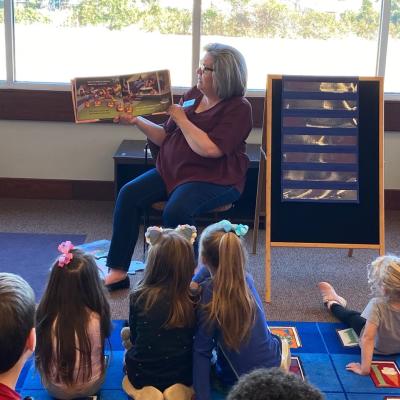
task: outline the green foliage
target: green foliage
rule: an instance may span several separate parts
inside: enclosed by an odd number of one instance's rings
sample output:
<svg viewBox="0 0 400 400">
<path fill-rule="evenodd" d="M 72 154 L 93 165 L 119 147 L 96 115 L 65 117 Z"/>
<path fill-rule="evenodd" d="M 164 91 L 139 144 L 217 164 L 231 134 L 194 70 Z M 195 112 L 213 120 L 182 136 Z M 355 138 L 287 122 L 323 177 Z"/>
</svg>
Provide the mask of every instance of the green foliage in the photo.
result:
<svg viewBox="0 0 400 400">
<path fill-rule="evenodd" d="M 360 9 L 356 11 L 346 11 L 340 15 L 312 10 L 302 10 L 292 7 L 280 0 L 216 0 L 211 2 L 210 7 L 202 9 L 202 35 L 212 35 L 320 39 L 326 39 L 334 37 L 342 37 L 350 34 L 367 39 L 372 39 L 376 37 L 379 26 L 379 11 L 375 10 L 373 3 L 379 0 L 363 0 Z M 77 6 L 68 6 L 69 0 L 65 0 L 70 13 L 64 24 L 75 26 L 99 25 L 118 30 L 131 25 L 135 25 L 140 29 L 151 32 L 159 32 L 165 34 L 179 34 L 186 35 L 191 34 L 192 24 L 191 9 L 172 7 L 162 7 L 159 0 L 81 0 Z M 27 0 L 23 7 L 19 5 L 16 10 L 16 21 L 22 23 L 31 23 L 36 22 L 49 23 L 49 18 L 42 14 L 41 6 L 44 0 Z M 390 35 L 400 39 L 400 0 L 391 0 Z M 49 0 L 49 11 L 59 7 L 61 0 Z M 4 15 L 0 11 L 0 22 L 4 22 Z"/>
<path fill-rule="evenodd" d="M 78 5 L 74 7 L 71 19 L 72 23 L 79 26 L 94 25 L 101 25 L 106 26 L 110 29 L 120 29 L 135 23 L 138 21 L 140 14 L 134 0 L 84 0 Z"/>
<path fill-rule="evenodd" d="M 26 6 L 28 7 L 18 7 L 15 11 L 15 21 L 18 23 L 24 24 L 41 23 L 50 23 L 50 19 L 46 16 L 41 13 L 36 7 L 31 7 L 33 8 Z"/>
</svg>

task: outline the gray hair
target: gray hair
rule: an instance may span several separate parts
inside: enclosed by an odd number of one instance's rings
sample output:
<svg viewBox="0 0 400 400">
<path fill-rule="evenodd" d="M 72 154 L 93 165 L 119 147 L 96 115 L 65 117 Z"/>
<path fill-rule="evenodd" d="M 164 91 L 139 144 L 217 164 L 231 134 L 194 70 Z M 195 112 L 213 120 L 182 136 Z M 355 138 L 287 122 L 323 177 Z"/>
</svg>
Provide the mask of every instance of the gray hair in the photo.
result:
<svg viewBox="0 0 400 400">
<path fill-rule="evenodd" d="M 368 268 L 368 282 L 374 295 L 386 297 L 389 301 L 400 301 L 400 258 L 392 255 L 387 255 L 379 257 L 370 264 Z"/>
<path fill-rule="evenodd" d="M 247 68 L 245 60 L 242 54 L 236 49 L 228 45 L 217 43 L 210 43 L 203 48 L 214 59 L 213 66 L 213 85 L 217 95 L 221 99 L 228 99 L 235 96 L 244 96 L 247 85 Z"/>
</svg>

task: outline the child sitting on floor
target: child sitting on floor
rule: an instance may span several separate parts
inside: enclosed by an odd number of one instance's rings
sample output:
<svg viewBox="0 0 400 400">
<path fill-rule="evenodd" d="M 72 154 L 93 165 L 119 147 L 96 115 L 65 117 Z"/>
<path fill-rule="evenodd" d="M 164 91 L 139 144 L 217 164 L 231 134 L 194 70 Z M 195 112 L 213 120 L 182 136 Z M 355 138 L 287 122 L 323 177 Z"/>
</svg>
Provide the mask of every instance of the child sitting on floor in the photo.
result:
<svg viewBox="0 0 400 400">
<path fill-rule="evenodd" d="M 193 375 L 196 400 L 210 399 L 210 373 L 213 350 L 216 349 L 217 358 L 215 365 L 215 373 L 217 381 L 227 389 L 236 382 L 240 376 L 257 368 L 281 367 L 288 371 L 290 364 L 290 352 L 287 342 L 272 334 L 268 327 L 262 302 L 256 290 L 252 277 L 245 271 L 246 253 L 241 239 L 247 232 L 248 226 L 232 224 L 226 220 L 206 227 L 201 236 L 199 246 L 199 264 L 205 265 L 211 276 L 201 282 L 201 300 L 197 310 L 197 326 L 194 342 L 194 352 Z M 198 282 L 205 277 L 204 266 L 193 279 Z M 191 284 L 193 290 L 195 285 Z"/>
<path fill-rule="evenodd" d="M 69 399 L 93 395 L 98 392 L 105 378 L 106 366 L 104 354 L 105 340 L 110 336 L 111 326 L 110 309 L 103 284 L 99 276 L 98 268 L 93 257 L 75 248 L 70 241 L 60 243 L 58 250 L 62 253 L 55 262 L 52 268 L 46 289 L 37 309 L 37 348 L 35 353 L 36 365 L 40 373 L 43 384 L 51 395 L 59 399 Z"/>
<path fill-rule="evenodd" d="M 328 282 L 320 282 L 318 286 L 324 303 L 331 313 L 354 330 L 360 338 L 361 356 L 361 364 L 353 362 L 346 366 L 347 370 L 362 375 L 369 375 L 373 353 L 382 354 L 391 354 L 400 353 L 400 258 L 388 255 L 379 257 L 368 266 L 368 282 L 375 297 L 371 299 L 362 313 L 346 308 L 347 303 L 345 299 L 337 294 L 333 287 Z"/>
<path fill-rule="evenodd" d="M 123 381 L 123 388 L 127 394 L 136 399 L 156 400 L 160 399 L 183 400 L 190 400 L 192 396 L 192 347 L 195 319 L 193 302 L 190 297 L 189 286 L 195 267 L 192 243 L 197 232 L 194 227 L 183 225 L 174 230 L 151 227 L 146 231 L 146 239 L 150 245 L 144 277 L 137 288 L 130 296 L 129 328 L 132 347 L 128 349 L 125 358 L 127 375 Z"/>
<path fill-rule="evenodd" d="M 0 273 L 0 399 L 5 400 L 18 400 L 22 397 L 14 390 L 20 373 L 26 361 L 32 354 L 35 348 L 35 344 L 36 338 L 34 325 L 35 315 L 35 301 L 34 294 L 31 288 L 25 280 L 18 276 L 10 273 Z"/>
</svg>

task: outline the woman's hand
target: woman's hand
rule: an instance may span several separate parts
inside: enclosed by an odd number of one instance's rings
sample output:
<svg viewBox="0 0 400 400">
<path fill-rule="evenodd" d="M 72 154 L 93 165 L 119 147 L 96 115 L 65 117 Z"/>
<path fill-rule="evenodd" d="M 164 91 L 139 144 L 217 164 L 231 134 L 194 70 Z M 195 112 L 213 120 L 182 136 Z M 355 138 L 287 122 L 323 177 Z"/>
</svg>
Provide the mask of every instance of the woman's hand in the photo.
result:
<svg viewBox="0 0 400 400">
<path fill-rule="evenodd" d="M 185 120 L 187 120 L 187 117 L 183 107 L 179 105 L 175 104 L 173 104 L 168 108 L 167 113 L 173 120 L 178 126 L 179 124 L 179 122 Z"/>
<path fill-rule="evenodd" d="M 368 375 L 370 371 L 363 371 L 361 367 L 361 365 L 362 364 L 353 362 L 346 365 L 346 370 L 353 372 L 359 375 Z"/>
<path fill-rule="evenodd" d="M 127 113 L 123 113 L 113 119 L 114 124 L 115 123 L 119 123 L 125 125 L 136 125 L 137 123 L 138 118 Z"/>
</svg>

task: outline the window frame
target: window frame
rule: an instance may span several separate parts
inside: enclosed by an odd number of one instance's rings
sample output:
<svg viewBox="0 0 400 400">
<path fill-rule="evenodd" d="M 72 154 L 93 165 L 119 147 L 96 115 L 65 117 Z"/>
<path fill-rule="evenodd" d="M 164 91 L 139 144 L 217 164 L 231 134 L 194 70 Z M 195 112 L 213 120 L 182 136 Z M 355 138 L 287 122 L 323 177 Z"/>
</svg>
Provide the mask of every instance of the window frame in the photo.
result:
<svg viewBox="0 0 400 400">
<path fill-rule="evenodd" d="M 14 6 L 13 0 L 4 0 L 5 45 L 6 57 L 6 81 L 0 81 L 0 119 L 74 122 L 70 90 L 70 85 L 66 83 L 48 83 L 16 81 L 15 56 Z M 384 76 L 385 72 L 391 4 L 390 0 L 382 0 L 378 41 L 375 76 Z M 196 71 L 200 58 L 201 24 L 201 0 L 193 0 L 192 17 L 192 85 L 196 83 Z M 400 131 L 400 93 L 385 93 L 385 130 L 394 131 Z M 262 127 L 264 107 L 265 90 L 249 90 L 246 95 L 253 107 L 254 127 Z M 173 87 L 175 101 L 189 88 Z M 155 117 L 154 121 L 159 121 L 161 117 Z"/>
</svg>

